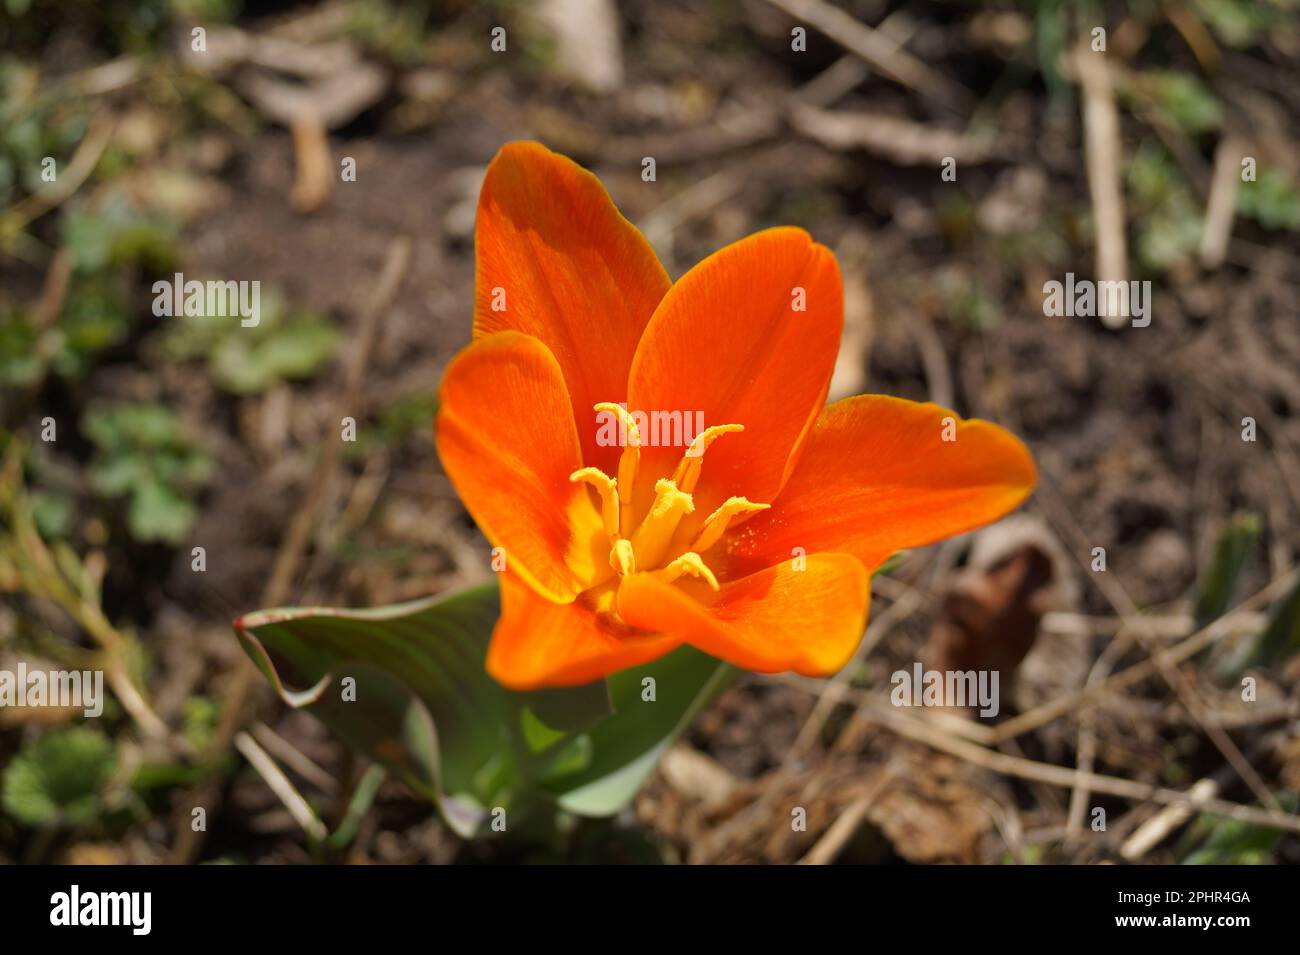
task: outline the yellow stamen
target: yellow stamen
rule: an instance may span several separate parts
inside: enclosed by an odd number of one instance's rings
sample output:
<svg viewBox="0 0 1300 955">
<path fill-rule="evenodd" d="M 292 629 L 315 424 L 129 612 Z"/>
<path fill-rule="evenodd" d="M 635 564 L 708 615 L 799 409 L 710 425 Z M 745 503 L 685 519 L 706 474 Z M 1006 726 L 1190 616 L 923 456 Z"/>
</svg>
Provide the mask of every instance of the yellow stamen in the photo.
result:
<svg viewBox="0 0 1300 955">
<path fill-rule="evenodd" d="M 594 487 L 600 495 L 602 506 L 602 517 L 605 531 L 612 538 L 618 537 L 619 529 L 620 504 L 616 481 L 597 468 L 591 467 L 584 467 L 572 473 L 568 478 L 572 482 L 584 481 Z"/>
<path fill-rule="evenodd" d="M 652 568 L 660 564 L 666 555 L 674 533 L 682 516 L 693 512 L 694 504 L 690 494 L 680 491 L 672 480 L 660 479 L 655 486 L 656 498 L 644 520 L 631 539 L 641 567 Z"/>
<path fill-rule="evenodd" d="M 631 541 L 621 538 L 615 541 L 610 553 L 610 563 L 620 576 L 630 575 L 635 572 L 636 563 L 634 549 Z"/>
<path fill-rule="evenodd" d="M 744 497 L 733 496 L 729 498 L 709 516 L 691 546 L 693 551 L 705 552 L 718 541 L 734 517 L 755 513 L 769 508 L 771 504 L 755 503 L 749 501 Z"/>
<path fill-rule="evenodd" d="M 702 459 L 705 452 L 715 439 L 725 433 L 743 432 L 745 426 L 738 424 L 712 425 L 696 436 L 686 451 L 673 476 L 673 480 L 681 490 L 687 493 L 693 492 L 702 471 Z"/>
<path fill-rule="evenodd" d="M 621 527 L 626 530 L 631 527 L 634 517 L 633 487 L 639 464 L 639 450 L 641 443 L 639 429 L 634 419 L 621 404 L 609 402 L 595 404 L 594 411 L 615 414 L 627 438 L 618 466 L 617 483 L 622 489 L 620 508 Z"/>
<path fill-rule="evenodd" d="M 699 554 L 692 551 L 683 554 L 668 564 L 659 574 L 664 581 L 671 583 L 684 574 L 704 579 L 712 590 L 718 591 L 720 585 L 713 573 L 705 564 Z"/>
</svg>

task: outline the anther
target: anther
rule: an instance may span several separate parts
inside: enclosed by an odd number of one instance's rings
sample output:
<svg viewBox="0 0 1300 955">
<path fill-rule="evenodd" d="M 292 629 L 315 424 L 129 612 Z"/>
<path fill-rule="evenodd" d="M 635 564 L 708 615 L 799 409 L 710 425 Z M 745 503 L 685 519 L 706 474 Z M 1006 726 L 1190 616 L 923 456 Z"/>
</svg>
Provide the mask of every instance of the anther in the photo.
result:
<svg viewBox="0 0 1300 955">
<path fill-rule="evenodd" d="M 684 574 L 705 580 L 710 588 L 715 591 L 719 590 L 719 584 L 715 576 L 697 553 L 692 551 L 683 554 L 669 563 L 659 574 L 664 581 L 671 583 Z"/>
<path fill-rule="evenodd" d="M 692 551 L 704 552 L 713 546 L 721 537 L 734 517 L 755 513 L 770 508 L 770 504 L 749 502 L 745 497 L 734 496 L 729 498 L 708 517 L 700 531 L 691 545 Z"/>
<path fill-rule="evenodd" d="M 693 492 L 701 474 L 703 455 L 710 445 L 723 434 L 744 431 L 744 426 L 739 424 L 711 425 L 694 438 L 674 472 L 673 480 L 680 489 L 687 493 Z"/>
</svg>

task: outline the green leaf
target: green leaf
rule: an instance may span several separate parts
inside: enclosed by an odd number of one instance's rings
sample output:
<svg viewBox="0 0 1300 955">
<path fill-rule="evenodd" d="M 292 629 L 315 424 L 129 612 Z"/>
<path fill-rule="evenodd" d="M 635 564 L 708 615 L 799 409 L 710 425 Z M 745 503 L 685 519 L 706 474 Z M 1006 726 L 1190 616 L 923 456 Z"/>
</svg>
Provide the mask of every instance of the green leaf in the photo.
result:
<svg viewBox="0 0 1300 955">
<path fill-rule="evenodd" d="M 97 731 L 82 727 L 74 727 L 46 734 L 18 754 L 5 772 L 0 801 L 6 811 L 19 821 L 31 826 L 48 827 L 83 824 L 92 821 L 99 815 L 104 791 L 115 767 L 116 757 L 112 742 Z"/>
<path fill-rule="evenodd" d="M 1132 197 L 1134 220 L 1138 225 L 1135 247 L 1140 264 L 1149 270 L 1162 271 L 1191 257 L 1198 246 L 1203 229 L 1201 209 L 1178 167 L 1162 146 L 1143 141 L 1125 167 L 1126 186 Z"/>
<path fill-rule="evenodd" d="M 29 503 L 33 519 L 41 536 L 46 539 L 66 537 L 70 528 L 73 511 L 73 501 L 70 496 L 59 491 L 35 490 L 29 494 Z"/>
<path fill-rule="evenodd" d="M 516 694 L 495 682 L 484 669 L 488 643 L 499 613 L 497 588 L 490 584 L 444 598 L 428 598 L 396 606 L 356 611 L 309 608 L 265 610 L 235 622 L 240 643 L 286 702 L 313 713 L 349 745 L 365 753 L 437 805 L 449 825 L 466 837 L 484 832 L 494 807 L 525 811 L 543 802 L 588 815 L 612 815 L 626 804 L 667 746 L 722 684 L 727 666 L 692 649 L 679 650 L 653 663 L 583 687 Z M 643 701 L 643 680 L 653 677 L 655 701 Z"/>
<path fill-rule="evenodd" d="M 98 273 L 111 266 L 142 262 L 162 270 L 172 266 L 176 258 L 174 248 L 178 232 L 174 222 L 146 215 L 120 193 L 112 195 L 102 208 L 92 212 L 84 209 L 70 211 L 62 220 L 63 241 L 71 248 L 78 270 L 84 273 Z"/>
<path fill-rule="evenodd" d="M 260 320 L 256 326 L 244 327 L 236 317 L 176 317 L 164 338 L 163 345 L 166 355 L 182 360 L 206 358 L 213 377 L 222 388 L 237 395 L 257 394 L 282 380 L 301 380 L 314 376 L 333 356 L 341 339 L 337 326 L 327 316 L 313 312 L 285 313 L 278 295 L 268 293 L 263 299 Z"/>
<path fill-rule="evenodd" d="M 14 387 L 21 388 L 34 386 L 41 381 L 45 373 L 47 358 L 39 353 L 37 333 L 24 314 L 11 310 L 0 311 L 0 388 Z"/>
<path fill-rule="evenodd" d="M 149 475 L 147 460 L 143 455 L 130 453 L 111 457 L 92 465 L 88 471 L 92 487 L 97 493 L 107 496 L 117 496 L 127 494 L 140 481 L 148 479 Z"/>
<path fill-rule="evenodd" d="M 1236 515 L 1220 533 L 1211 563 L 1196 588 L 1195 627 L 1200 629 L 1226 612 L 1235 592 L 1238 581 L 1258 541 L 1260 530 L 1259 518 L 1252 514 Z"/>
<path fill-rule="evenodd" d="M 182 439 L 182 431 L 178 420 L 172 411 L 161 405 L 150 403 L 94 405 L 86 414 L 82 429 L 98 445 L 107 449 L 128 446 L 150 449 L 176 443 Z"/>
<path fill-rule="evenodd" d="M 325 840 L 328 847 L 336 850 L 344 848 L 350 844 L 355 837 L 362 821 L 371 808 L 386 774 L 382 766 L 371 764 L 359 781 L 347 807 L 344 817 L 335 831 Z"/>
<path fill-rule="evenodd" d="M 146 402 L 91 406 L 83 418 L 82 429 L 98 448 L 89 468 L 90 484 L 100 494 L 111 497 L 130 494 L 127 522 L 132 535 L 140 541 L 163 541 L 174 544 L 183 540 L 197 517 L 197 510 L 189 495 L 207 483 L 211 473 L 211 459 L 189 439 L 180 420 L 166 407 Z"/>
<path fill-rule="evenodd" d="M 97 354 L 123 341 L 129 334 L 131 323 L 130 315 L 112 278 L 106 275 L 74 280 L 56 327 L 52 330 L 51 365 L 57 373 L 67 378 L 77 379 L 90 369 Z"/>
<path fill-rule="evenodd" d="M 1286 14 L 1283 3 L 1265 3 L 1258 0 L 1195 0 L 1194 5 L 1197 13 L 1208 25 L 1218 38 L 1228 45 L 1237 48 L 1248 48 L 1283 21 Z"/>
<path fill-rule="evenodd" d="M 593 759 L 584 770 L 555 781 L 551 786 L 563 808 L 581 815 L 606 816 L 615 814 L 630 801 L 663 754 L 700 711 L 725 687 L 735 674 L 734 668 L 690 647 L 682 647 L 654 662 L 615 674 L 608 679 L 615 715 L 597 725 L 591 732 Z M 653 687 L 654 699 L 647 699 Z"/>
<path fill-rule="evenodd" d="M 1225 680 L 1236 681 L 1249 669 L 1271 666 L 1300 652 L 1300 573 L 1297 573 L 1285 595 L 1272 607 L 1264 630 L 1253 640 L 1246 643 L 1237 654 L 1222 667 L 1221 674 Z"/>
<path fill-rule="evenodd" d="M 1277 167 L 1262 166 L 1257 171 L 1256 181 L 1242 183 L 1237 192 L 1237 208 L 1242 215 L 1254 219 L 1266 228 L 1274 230 L 1281 229 L 1300 230 L 1300 189 L 1287 173 Z"/>
<path fill-rule="evenodd" d="M 1274 849 L 1283 834 L 1274 828 L 1205 813 L 1200 816 L 1180 842 L 1178 853 L 1182 865 L 1219 865 L 1274 864 Z M 1293 812 L 1298 801 L 1294 794 L 1282 794 L 1280 801 L 1287 812 Z"/>
<path fill-rule="evenodd" d="M 1178 71 L 1147 71 L 1142 74 L 1144 82 L 1150 85 L 1157 106 L 1186 132 L 1195 135 L 1211 131 L 1219 127 L 1222 119 L 1222 111 L 1218 101 L 1208 87 L 1192 74 Z"/>
<path fill-rule="evenodd" d="M 235 629 L 246 651 L 289 705 L 307 708 L 350 745 L 370 755 L 409 786 L 437 803 L 449 825 L 466 836 L 481 831 L 493 806 L 510 807 L 512 787 L 525 770 L 520 763 L 528 748 L 522 737 L 523 702 L 487 676 L 483 666 L 487 643 L 499 609 L 495 587 L 481 587 L 444 599 L 428 599 L 372 610 L 350 611 L 310 608 L 261 611 L 238 620 Z"/>
<path fill-rule="evenodd" d="M 217 724 L 221 708 L 218 702 L 208 697 L 195 695 L 187 699 L 182 709 L 183 731 L 186 740 L 197 753 L 203 751 L 211 740 Z"/>
<path fill-rule="evenodd" d="M 87 272 L 99 271 L 108 265 L 111 256 L 113 229 L 108 219 L 102 216 L 77 212 L 73 212 L 64 217 L 62 224 L 63 240 L 71 249 L 78 267 Z"/>
<path fill-rule="evenodd" d="M 154 480 L 147 480 L 133 489 L 127 517 L 127 523 L 133 537 L 142 542 L 161 541 L 173 544 L 180 543 L 189 531 L 197 516 L 197 509 L 193 504 L 177 495 L 171 488 Z"/>
</svg>

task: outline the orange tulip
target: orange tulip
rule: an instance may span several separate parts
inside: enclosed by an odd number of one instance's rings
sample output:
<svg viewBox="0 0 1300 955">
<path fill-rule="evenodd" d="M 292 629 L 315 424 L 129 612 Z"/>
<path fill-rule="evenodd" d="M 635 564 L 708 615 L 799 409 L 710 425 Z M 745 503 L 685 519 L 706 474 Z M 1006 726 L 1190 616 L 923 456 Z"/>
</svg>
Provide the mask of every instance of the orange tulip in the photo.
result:
<svg viewBox="0 0 1300 955">
<path fill-rule="evenodd" d="M 485 536 L 505 556 L 501 613 L 486 660 L 493 678 L 514 689 L 577 685 L 650 661 L 685 643 L 750 671 L 826 675 L 848 662 L 864 631 L 871 573 L 894 551 L 924 545 L 996 520 L 1019 505 L 1037 482 L 1032 457 L 1015 437 L 987 421 L 962 421 L 943 407 L 865 394 L 824 405 L 842 330 L 842 286 L 836 259 L 799 228 L 767 229 L 720 250 L 672 283 L 644 237 L 618 211 L 594 175 L 536 143 L 511 143 L 492 160 L 481 191 L 476 230 L 477 276 L 473 341 L 448 365 L 442 385 L 436 440 L 446 471 Z M 642 433 L 656 412 L 701 415 L 707 427 L 683 448 Z M 600 440 L 616 418 L 625 441 Z"/>
</svg>

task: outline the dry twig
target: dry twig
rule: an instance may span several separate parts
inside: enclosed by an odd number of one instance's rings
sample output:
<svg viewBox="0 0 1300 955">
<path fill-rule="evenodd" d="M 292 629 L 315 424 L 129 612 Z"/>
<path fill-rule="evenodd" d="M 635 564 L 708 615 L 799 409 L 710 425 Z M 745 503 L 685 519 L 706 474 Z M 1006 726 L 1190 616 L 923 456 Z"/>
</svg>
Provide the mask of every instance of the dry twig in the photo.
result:
<svg viewBox="0 0 1300 955">
<path fill-rule="evenodd" d="M 1291 832 L 1300 832 L 1300 816 L 1273 809 L 1261 809 L 1211 797 L 1201 797 L 1188 793 L 1129 780 L 1039 762 L 994 751 L 967 740 L 960 739 L 927 720 L 906 716 L 900 712 L 877 705 L 864 708 L 864 717 L 896 733 L 994 772 L 1071 789 L 1081 780 L 1092 790 L 1133 800 L 1183 806 L 1259 825 Z"/>
<path fill-rule="evenodd" d="M 234 744 L 263 779 L 299 825 L 310 837 L 318 841 L 324 839 L 327 834 L 324 824 L 288 778 L 267 752 L 248 733 L 240 732 L 235 737 Z"/>
<path fill-rule="evenodd" d="M 1207 269 L 1217 268 L 1224 261 L 1230 240 L 1235 210 L 1237 190 L 1240 180 L 1240 161 L 1244 151 L 1241 143 L 1230 137 L 1224 139 L 1216 149 L 1211 187 L 1199 251 L 1200 262 Z"/>
<path fill-rule="evenodd" d="M 766 0 L 771 4 L 791 16 L 808 24 L 861 59 L 884 76 L 950 107 L 962 107 L 972 99 L 969 91 L 935 71 L 902 49 L 901 44 L 889 39 L 879 31 L 866 26 L 849 14 L 821 0 Z"/>
<path fill-rule="evenodd" d="M 1096 279 L 1100 282 L 1127 282 L 1127 258 L 1119 118 L 1108 64 L 1104 53 L 1093 53 L 1086 44 L 1078 48 L 1074 57 L 1075 71 L 1082 87 L 1087 175 L 1093 205 L 1096 234 Z M 1128 320 L 1125 314 L 1102 316 L 1108 327 L 1120 327 Z"/>
</svg>

